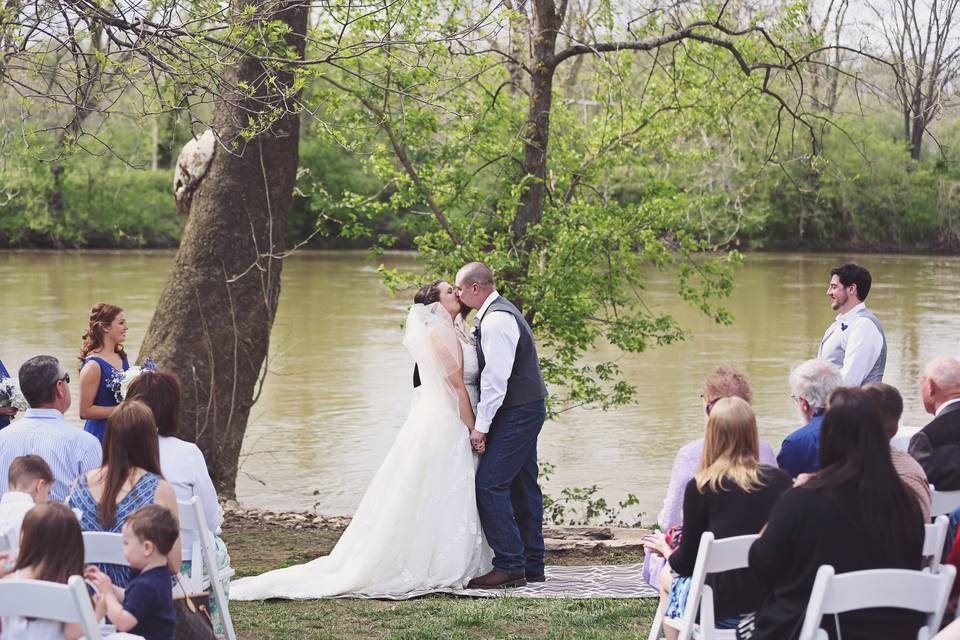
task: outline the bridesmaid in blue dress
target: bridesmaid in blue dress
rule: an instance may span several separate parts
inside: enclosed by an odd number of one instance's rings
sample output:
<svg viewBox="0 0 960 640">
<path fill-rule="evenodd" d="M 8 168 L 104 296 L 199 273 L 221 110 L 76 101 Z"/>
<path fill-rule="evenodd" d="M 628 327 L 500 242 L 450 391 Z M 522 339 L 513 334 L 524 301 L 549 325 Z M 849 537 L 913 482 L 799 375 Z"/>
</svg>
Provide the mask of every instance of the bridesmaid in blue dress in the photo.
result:
<svg viewBox="0 0 960 640">
<path fill-rule="evenodd" d="M 91 309 L 88 329 L 83 338 L 84 342 L 81 350 L 80 389 L 79 412 L 80 418 L 86 420 L 84 430 L 96 436 L 103 443 L 108 419 L 120 401 L 116 385 L 110 382 L 117 371 L 126 371 L 129 367 L 127 356 L 122 345 L 125 339 L 128 327 L 123 311 L 120 307 L 105 303 L 99 303 Z"/>
<path fill-rule="evenodd" d="M 0 407 L 0 429 L 2 429 L 10 424 L 11 420 L 17 414 L 17 409 L 13 407 Z M 4 365 L 2 361 L 0 361 L 0 378 L 9 378 L 11 377 Z"/>
</svg>

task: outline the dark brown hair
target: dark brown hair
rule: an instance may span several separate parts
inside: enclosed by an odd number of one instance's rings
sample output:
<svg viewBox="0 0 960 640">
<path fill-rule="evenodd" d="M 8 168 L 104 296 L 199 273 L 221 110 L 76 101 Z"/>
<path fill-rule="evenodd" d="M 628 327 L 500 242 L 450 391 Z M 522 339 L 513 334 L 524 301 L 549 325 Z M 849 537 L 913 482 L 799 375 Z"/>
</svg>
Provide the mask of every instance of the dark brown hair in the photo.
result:
<svg viewBox="0 0 960 640">
<path fill-rule="evenodd" d="M 126 398 L 140 400 L 151 409 L 160 436 L 173 436 L 178 433 L 180 424 L 181 400 L 181 385 L 178 376 L 171 371 L 165 370 L 150 371 L 145 370 L 130 383 Z"/>
<path fill-rule="evenodd" d="M 56 502 L 36 505 L 25 514 L 21 529 L 21 542 L 15 567 L 17 570 L 32 568 L 33 579 L 65 584 L 70 576 L 83 574 L 84 564 L 84 548 L 82 534 L 79 522 L 73 511 L 64 504 Z"/>
<path fill-rule="evenodd" d="M 80 358 L 81 362 L 92 352 L 104 347 L 104 331 L 124 309 L 108 303 L 97 303 L 91 310 L 87 332 L 82 336 L 83 342 Z M 126 357 L 123 347 L 119 343 L 116 347 L 116 352 L 122 357 Z"/>
<path fill-rule="evenodd" d="M 888 438 L 892 438 L 896 435 L 903 410 L 903 400 L 899 391 L 893 386 L 883 383 L 871 383 L 862 387 L 862 391 L 866 393 L 876 404 L 880 412 L 881 421 Z"/>
<path fill-rule="evenodd" d="M 881 425 L 880 411 L 869 395 L 859 388 L 840 387 L 832 392 L 821 425 L 819 457 L 820 469 L 799 489 L 814 491 L 830 490 L 845 485 L 854 492 L 859 513 L 850 513 L 851 518 L 858 519 L 868 537 L 861 542 L 875 554 L 892 554 L 915 538 L 918 529 L 921 533 L 923 521 L 918 502 L 901 480 L 892 463 L 889 442 Z"/>
<path fill-rule="evenodd" d="M 108 420 L 104 444 L 103 463 L 101 470 L 104 485 L 102 495 L 97 508 L 97 517 L 104 526 L 113 527 L 115 523 L 117 497 L 135 469 L 140 469 L 162 476 L 159 459 L 159 442 L 157 429 L 152 412 L 146 404 L 137 400 L 126 400 L 118 405 Z"/>
<path fill-rule="evenodd" d="M 428 305 L 440 301 L 440 295 L 441 293 L 439 285 L 444 280 L 436 280 L 424 286 L 418 290 L 414 297 L 414 303 Z M 466 318 L 471 309 L 461 302 L 461 309 L 460 313 L 462 317 Z"/>
<path fill-rule="evenodd" d="M 418 290 L 414 297 L 414 303 L 428 305 L 440 301 L 440 293 L 439 284 L 443 280 L 436 280 L 424 286 Z"/>
<path fill-rule="evenodd" d="M 43 458 L 37 455 L 32 454 L 16 457 L 11 463 L 8 472 L 8 486 L 12 490 L 21 485 L 24 480 L 31 481 L 40 479 L 49 484 L 54 484 L 54 476 L 49 466 Z"/>
<path fill-rule="evenodd" d="M 169 554 L 179 536 L 179 525 L 170 510 L 163 506 L 156 504 L 142 506 L 126 518 L 125 523 L 141 541 L 149 541 L 155 545 L 160 554 L 165 556 Z"/>
</svg>

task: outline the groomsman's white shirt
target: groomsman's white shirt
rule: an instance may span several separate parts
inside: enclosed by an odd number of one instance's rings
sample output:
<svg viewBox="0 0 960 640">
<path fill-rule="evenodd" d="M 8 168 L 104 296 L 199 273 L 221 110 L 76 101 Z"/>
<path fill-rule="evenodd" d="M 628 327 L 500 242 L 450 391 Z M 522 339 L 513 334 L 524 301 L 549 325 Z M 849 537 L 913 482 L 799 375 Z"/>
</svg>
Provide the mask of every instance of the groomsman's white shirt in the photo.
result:
<svg viewBox="0 0 960 640">
<path fill-rule="evenodd" d="M 510 313 L 495 312 L 490 318 L 484 321 L 481 332 L 481 345 L 484 356 L 485 364 L 480 376 L 480 399 L 477 411 L 475 427 L 478 432 L 488 433 L 492 422 L 504 399 L 507 389 L 507 384 L 513 368 L 520 332 L 516 319 Z M 500 296 L 495 290 L 485 301 L 476 315 L 475 324 L 479 324 L 491 304 Z"/>
<path fill-rule="evenodd" d="M 883 337 L 873 321 L 868 318 L 857 316 L 858 312 L 866 306 L 862 302 L 846 313 L 837 316 L 835 322 L 826 330 L 818 353 L 818 357 L 830 360 L 830 354 L 834 353 L 838 343 L 844 348 L 843 364 L 834 362 L 841 368 L 844 386 L 858 387 L 862 385 L 864 379 L 876 363 L 880 355 L 883 343 Z M 847 328 L 843 329 L 844 324 Z"/>
</svg>

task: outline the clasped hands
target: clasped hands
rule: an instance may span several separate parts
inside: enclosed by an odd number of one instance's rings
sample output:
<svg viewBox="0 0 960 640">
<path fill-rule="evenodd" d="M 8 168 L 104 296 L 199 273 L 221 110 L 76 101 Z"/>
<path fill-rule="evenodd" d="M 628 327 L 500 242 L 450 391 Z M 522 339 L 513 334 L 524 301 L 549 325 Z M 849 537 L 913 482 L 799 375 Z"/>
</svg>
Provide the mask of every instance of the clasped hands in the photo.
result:
<svg viewBox="0 0 960 640">
<path fill-rule="evenodd" d="M 478 431 L 474 429 L 470 429 L 469 436 L 471 447 L 476 453 L 481 454 L 485 453 L 486 443 L 486 434 Z"/>
<path fill-rule="evenodd" d="M 667 559 L 672 554 L 672 550 L 667 542 L 664 534 L 658 531 L 650 534 L 642 538 L 642 543 L 646 551 L 656 553 Z"/>
</svg>

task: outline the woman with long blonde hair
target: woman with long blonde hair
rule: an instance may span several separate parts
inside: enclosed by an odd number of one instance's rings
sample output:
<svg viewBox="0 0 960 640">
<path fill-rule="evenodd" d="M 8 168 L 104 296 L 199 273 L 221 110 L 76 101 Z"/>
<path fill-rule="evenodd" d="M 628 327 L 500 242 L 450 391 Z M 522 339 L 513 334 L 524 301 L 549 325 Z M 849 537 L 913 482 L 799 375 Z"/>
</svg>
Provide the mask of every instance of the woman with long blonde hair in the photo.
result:
<svg viewBox="0 0 960 640">
<path fill-rule="evenodd" d="M 790 476 L 777 468 L 760 463 L 760 446 L 755 415 L 749 403 L 737 396 L 717 399 L 711 408 L 705 428 L 703 454 L 694 477 L 686 485 L 683 503 L 683 528 L 678 547 L 674 551 L 660 532 L 651 536 L 644 542 L 648 550 L 668 558 L 660 579 L 662 608 L 667 617 L 682 617 L 702 533 L 710 530 L 717 539 L 758 533 L 763 527 L 775 502 L 793 484 Z M 714 590 L 716 619 L 719 627 L 735 628 L 741 616 L 756 611 L 762 600 L 762 587 L 748 569 L 708 576 L 708 582 Z M 676 631 L 665 625 L 668 638 L 676 637 Z"/>
</svg>

